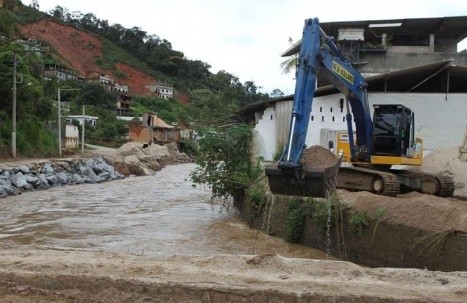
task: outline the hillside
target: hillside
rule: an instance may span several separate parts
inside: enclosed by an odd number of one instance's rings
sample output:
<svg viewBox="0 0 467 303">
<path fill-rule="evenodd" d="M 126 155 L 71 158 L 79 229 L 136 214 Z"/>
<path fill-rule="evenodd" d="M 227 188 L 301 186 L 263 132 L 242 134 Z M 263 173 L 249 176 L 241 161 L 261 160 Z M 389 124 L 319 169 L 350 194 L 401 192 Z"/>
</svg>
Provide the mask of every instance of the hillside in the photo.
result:
<svg viewBox="0 0 467 303">
<path fill-rule="evenodd" d="M 144 96 L 152 94 L 145 86 L 153 83 L 156 79 L 122 62 L 115 64 L 115 71 L 106 70 L 96 64 L 96 59 L 103 57 L 103 44 L 99 37 L 71 26 L 57 22 L 49 18 L 44 18 L 36 22 L 20 26 L 20 32 L 25 37 L 47 42 L 52 47 L 68 66 L 76 71 L 79 76 L 84 76 L 90 71 L 108 75 L 114 78 L 120 84 L 128 86 L 131 94 Z M 119 78 L 114 74 L 124 74 L 125 78 Z"/>
</svg>

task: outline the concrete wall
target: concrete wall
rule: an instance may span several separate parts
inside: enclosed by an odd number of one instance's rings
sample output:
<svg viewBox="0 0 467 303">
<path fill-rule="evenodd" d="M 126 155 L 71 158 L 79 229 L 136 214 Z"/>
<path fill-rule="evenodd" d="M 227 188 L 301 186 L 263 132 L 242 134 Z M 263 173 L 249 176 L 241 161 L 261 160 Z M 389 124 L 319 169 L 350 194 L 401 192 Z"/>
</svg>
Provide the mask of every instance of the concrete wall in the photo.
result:
<svg viewBox="0 0 467 303">
<path fill-rule="evenodd" d="M 255 129 L 254 133 L 253 148 L 253 154 L 257 157 L 262 157 L 267 160 L 273 159 L 273 157 L 278 147 L 276 140 L 276 125 L 277 121 L 275 109 L 274 107 L 269 107 L 262 113 L 257 115 L 257 120 Z"/>
<path fill-rule="evenodd" d="M 373 104 L 402 104 L 412 109 L 415 113 L 416 136 L 424 139 L 424 149 L 444 148 L 459 146 L 463 137 L 467 118 L 467 94 L 457 94 L 399 93 L 369 93 L 371 115 L 373 111 Z M 256 151 L 254 156 L 261 156 L 266 160 L 271 160 L 278 147 L 286 141 L 290 125 L 290 120 L 292 101 L 276 102 L 274 107 L 269 107 L 255 128 L 255 141 Z M 328 137 L 324 138 L 328 132 L 322 130 L 347 130 L 347 125 L 345 120 L 346 108 L 340 109 L 340 99 L 345 97 L 341 94 L 335 94 L 326 96 L 314 98 L 309 125 L 305 142 L 307 146 L 320 145 L 327 147 Z M 275 128 L 273 123 L 269 120 L 271 116 L 276 119 Z"/>
<path fill-rule="evenodd" d="M 412 67 L 441 61 L 445 60 L 454 59 L 454 64 L 457 65 L 467 66 L 467 54 L 453 53 L 442 53 L 438 52 L 432 53 L 405 53 L 377 52 L 360 53 L 360 60 L 368 62 L 368 63 L 359 67 L 359 71 L 366 74 L 371 73 L 379 73 Z"/>
</svg>

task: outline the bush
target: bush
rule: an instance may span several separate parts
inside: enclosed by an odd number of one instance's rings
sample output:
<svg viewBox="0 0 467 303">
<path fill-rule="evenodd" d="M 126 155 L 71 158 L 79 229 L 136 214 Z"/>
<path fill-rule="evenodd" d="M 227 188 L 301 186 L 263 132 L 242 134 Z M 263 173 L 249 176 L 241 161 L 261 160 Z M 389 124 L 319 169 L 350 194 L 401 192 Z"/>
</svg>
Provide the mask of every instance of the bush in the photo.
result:
<svg viewBox="0 0 467 303">
<path fill-rule="evenodd" d="M 352 233 L 357 234 L 355 235 L 360 235 L 367 226 L 368 228 L 369 223 L 367 214 L 364 212 L 359 212 L 352 215 L 349 220 L 349 227 Z"/>
<path fill-rule="evenodd" d="M 300 243 L 302 240 L 304 231 L 306 215 L 309 209 L 309 204 L 303 199 L 294 197 L 289 199 L 288 204 L 287 213 L 285 219 L 285 240 L 292 243 Z"/>
<path fill-rule="evenodd" d="M 226 198 L 231 197 L 237 198 L 244 194 L 246 189 L 259 178 L 261 171 L 259 163 L 254 164 L 251 162 L 249 149 L 252 138 L 252 130 L 250 126 L 242 124 L 221 128 L 208 128 L 198 131 L 200 137 L 198 155 L 196 162 L 199 166 L 191 175 L 192 182 L 200 184 L 207 184 L 211 187 L 213 196 Z"/>
</svg>

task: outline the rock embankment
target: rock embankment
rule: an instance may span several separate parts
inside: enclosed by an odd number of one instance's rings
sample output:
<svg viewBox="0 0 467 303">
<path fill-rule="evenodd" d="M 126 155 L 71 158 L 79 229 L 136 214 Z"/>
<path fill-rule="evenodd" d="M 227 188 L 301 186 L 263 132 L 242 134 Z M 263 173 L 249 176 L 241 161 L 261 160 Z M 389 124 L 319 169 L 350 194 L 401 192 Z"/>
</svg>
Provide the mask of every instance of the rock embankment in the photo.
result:
<svg viewBox="0 0 467 303">
<path fill-rule="evenodd" d="M 141 143 L 129 142 L 114 150 L 108 149 L 89 152 L 85 156 L 78 158 L 71 158 L 27 160 L 5 163 L 0 163 L 0 198 L 10 195 L 18 195 L 25 191 L 47 189 L 54 186 L 88 183 L 97 183 L 124 178 L 132 175 L 137 176 L 145 176 L 154 174 L 165 166 L 172 164 L 192 162 L 191 158 L 185 154 L 179 152 L 175 143 L 162 146 L 155 144 L 146 146 Z"/>
<path fill-rule="evenodd" d="M 42 160 L 25 164 L 20 164 L 16 166 L 11 164 L 0 167 L 0 197 L 20 194 L 25 191 L 47 189 L 54 186 L 88 183 L 95 183 L 124 178 L 124 176 L 115 170 L 109 161 L 101 157 L 96 158 L 78 159 L 74 158 L 68 159 Z"/>
</svg>

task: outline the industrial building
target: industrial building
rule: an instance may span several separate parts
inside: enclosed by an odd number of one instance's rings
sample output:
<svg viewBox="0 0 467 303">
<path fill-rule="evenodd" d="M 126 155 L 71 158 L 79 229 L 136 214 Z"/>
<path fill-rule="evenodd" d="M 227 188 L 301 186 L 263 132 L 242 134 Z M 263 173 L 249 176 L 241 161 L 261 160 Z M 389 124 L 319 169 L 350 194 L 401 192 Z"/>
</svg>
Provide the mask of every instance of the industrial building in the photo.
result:
<svg viewBox="0 0 467 303">
<path fill-rule="evenodd" d="M 467 53 L 457 53 L 457 44 L 467 36 L 467 17 L 437 18 L 342 22 L 320 23 L 324 31 L 342 39 L 336 39 L 346 55 L 365 77 L 368 87 L 368 96 L 371 110 L 374 104 L 402 104 L 412 109 L 415 114 L 416 136 L 424 139 L 424 149 L 460 146 L 467 121 L 467 59 Z M 282 148 L 288 137 L 293 95 L 276 99 L 266 100 L 245 107 L 240 113 L 243 118 L 255 121 L 254 155 L 270 161 Z M 319 144 L 328 148 L 329 141 L 335 141 L 337 133 L 347 129 L 345 118 L 346 112 L 344 96 L 338 90 L 319 79 L 313 102 L 306 142 L 307 146 Z M 370 52 L 364 46 L 368 48 L 368 40 L 370 35 L 376 35 L 384 42 L 383 36 L 391 35 L 394 44 L 378 51 Z M 284 55 L 295 55 L 299 48 L 299 42 L 284 53 Z M 412 41 L 412 45 L 397 45 L 410 43 L 406 41 Z M 376 24 L 384 26 L 371 26 Z"/>
</svg>

